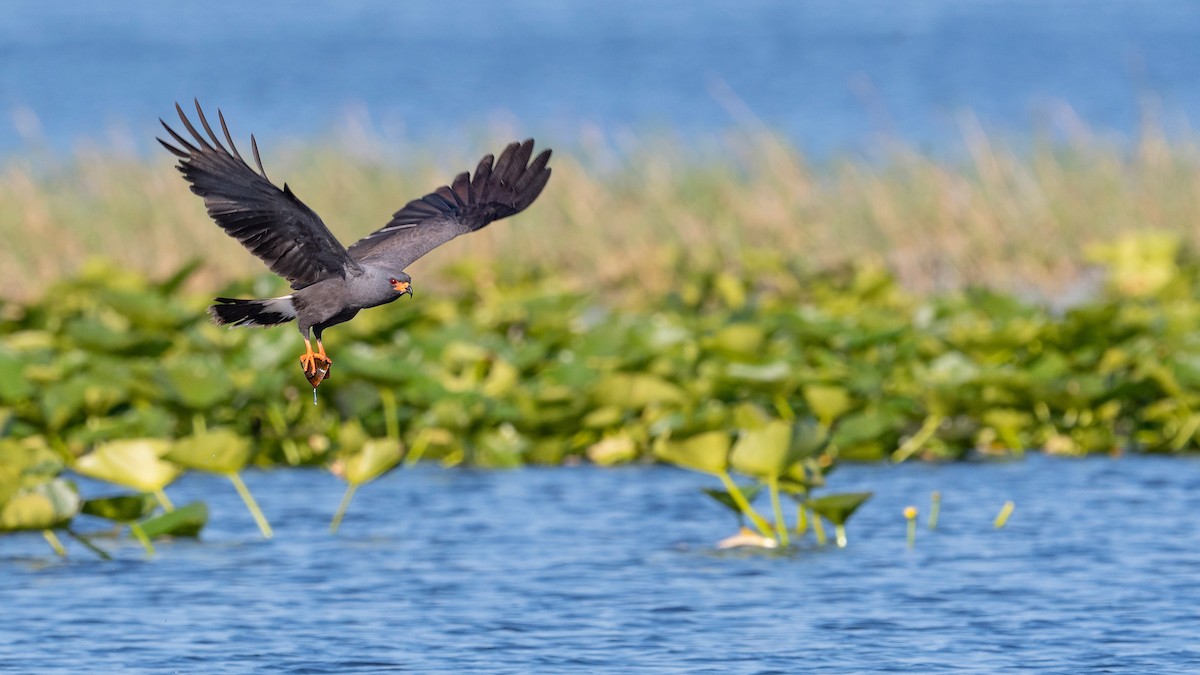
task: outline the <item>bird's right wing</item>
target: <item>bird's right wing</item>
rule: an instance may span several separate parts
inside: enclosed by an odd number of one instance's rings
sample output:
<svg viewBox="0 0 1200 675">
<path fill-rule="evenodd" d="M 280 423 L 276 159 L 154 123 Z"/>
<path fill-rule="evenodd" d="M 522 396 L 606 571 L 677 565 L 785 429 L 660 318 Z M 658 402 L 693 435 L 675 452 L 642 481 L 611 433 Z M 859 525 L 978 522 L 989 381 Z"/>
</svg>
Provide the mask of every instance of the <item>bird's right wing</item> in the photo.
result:
<svg viewBox="0 0 1200 675">
<path fill-rule="evenodd" d="M 349 254 L 357 261 L 382 261 L 401 270 L 433 249 L 459 235 L 480 229 L 492 222 L 515 214 L 525 209 L 537 198 L 549 179 L 551 170 L 546 167 L 551 155 L 550 149 L 544 150 L 530 162 L 534 141 L 529 139 L 521 143 L 512 143 L 506 147 L 493 167 L 493 156 L 489 154 L 480 161 L 472 178 L 467 172 L 460 173 L 449 186 L 443 186 L 422 198 L 411 201 L 395 214 L 387 225 L 355 243 L 349 249 Z"/>
<path fill-rule="evenodd" d="M 295 290 L 325 279 L 360 272 L 360 268 L 317 215 L 294 195 L 286 184 L 281 190 L 267 179 L 253 135 L 251 141 L 258 172 L 250 168 L 237 151 L 220 110 L 218 115 L 229 150 L 220 143 L 196 101 L 197 114 L 207 134 L 207 139 L 198 132 L 177 104 L 176 109 L 184 126 L 194 139 L 190 142 L 161 120 L 163 126 L 180 148 L 158 138 L 161 144 L 180 159 L 178 168 L 190 184 L 193 192 L 203 198 L 209 214 L 225 231 L 267 264 L 271 271 L 288 280 Z"/>
</svg>

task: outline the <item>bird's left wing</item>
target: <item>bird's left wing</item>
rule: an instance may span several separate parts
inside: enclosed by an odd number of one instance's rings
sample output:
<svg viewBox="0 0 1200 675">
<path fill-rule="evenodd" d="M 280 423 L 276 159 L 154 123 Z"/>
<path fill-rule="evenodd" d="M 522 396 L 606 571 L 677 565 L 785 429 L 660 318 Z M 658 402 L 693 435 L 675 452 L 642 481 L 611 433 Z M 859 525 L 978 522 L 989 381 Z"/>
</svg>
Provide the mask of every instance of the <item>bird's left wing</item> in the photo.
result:
<svg viewBox="0 0 1200 675">
<path fill-rule="evenodd" d="M 295 290 L 327 278 L 344 277 L 349 273 L 358 273 L 362 270 L 317 215 L 294 195 L 286 184 L 281 191 L 266 177 L 253 135 L 251 139 L 253 153 L 258 169 L 257 173 L 244 161 L 234 145 L 222 114 L 218 111 L 219 120 L 229 149 L 221 144 L 196 101 L 197 116 L 207 134 L 207 139 L 197 131 L 177 103 L 176 108 L 183 125 L 192 136 L 191 142 L 160 120 L 179 147 L 158 138 L 161 144 L 180 159 L 178 168 L 190 184 L 193 192 L 203 198 L 209 214 L 225 231 L 267 264 L 271 271 L 287 279 Z"/>
<path fill-rule="evenodd" d="M 357 261 L 380 261 L 402 269 L 435 248 L 459 235 L 480 229 L 492 222 L 515 214 L 527 208 L 538 196 L 548 181 L 552 169 L 546 168 L 552 152 L 547 148 L 530 161 L 534 143 L 531 138 L 523 142 L 508 145 L 493 166 L 493 156 L 489 154 L 479 162 L 473 177 L 466 172 L 459 174 L 449 186 L 444 186 L 421 198 L 412 201 L 396 213 L 387 225 L 349 247 L 349 254 Z"/>
</svg>

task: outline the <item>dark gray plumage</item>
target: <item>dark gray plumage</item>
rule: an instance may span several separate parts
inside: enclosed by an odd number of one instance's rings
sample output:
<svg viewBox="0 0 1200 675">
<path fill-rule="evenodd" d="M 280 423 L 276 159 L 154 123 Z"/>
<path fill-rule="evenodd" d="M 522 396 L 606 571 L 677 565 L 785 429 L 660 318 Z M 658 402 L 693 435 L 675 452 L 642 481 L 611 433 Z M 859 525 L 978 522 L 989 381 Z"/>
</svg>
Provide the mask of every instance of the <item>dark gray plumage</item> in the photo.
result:
<svg viewBox="0 0 1200 675">
<path fill-rule="evenodd" d="M 449 186 L 444 186 L 424 197 L 412 201 L 394 215 L 389 224 L 350 246 L 349 253 L 355 260 L 368 261 L 389 259 L 405 267 L 433 249 L 459 235 L 480 229 L 492 222 L 520 212 L 534 201 L 548 181 L 551 171 L 546 166 L 551 154 L 551 150 L 544 150 L 530 163 L 533 141 L 529 139 L 521 143 L 513 143 L 506 147 L 493 168 L 493 156 L 489 154 L 478 163 L 473 180 L 467 172 L 460 173 Z"/>
<path fill-rule="evenodd" d="M 385 226 L 345 249 L 319 217 L 293 194 L 285 182 L 282 191 L 267 179 L 254 137 L 250 136 L 257 172 L 248 165 L 236 149 L 221 111 L 217 113 L 228 149 L 217 137 L 196 101 L 196 113 L 207 137 L 198 132 L 177 103 L 180 120 L 193 139 L 187 139 L 160 120 L 177 145 L 157 140 L 179 159 L 179 169 L 195 193 L 203 198 L 210 217 L 279 275 L 289 281 L 295 292 L 280 298 L 250 300 L 219 298 L 209 311 L 217 324 L 270 326 L 296 319 L 308 349 L 301 359 L 307 377 L 315 388 L 328 373 L 329 361 L 320 338 L 325 328 L 350 320 L 362 309 L 382 305 L 412 293 L 411 279 L 403 270 L 426 253 L 456 237 L 522 211 L 535 200 L 549 180 L 549 148 L 532 159 L 533 139 L 507 145 L 493 165 L 493 155 L 483 157 L 472 176 L 461 172 L 452 183 L 402 207 Z M 309 338 L 310 328 L 315 334 L 320 352 L 314 353 Z"/>
</svg>

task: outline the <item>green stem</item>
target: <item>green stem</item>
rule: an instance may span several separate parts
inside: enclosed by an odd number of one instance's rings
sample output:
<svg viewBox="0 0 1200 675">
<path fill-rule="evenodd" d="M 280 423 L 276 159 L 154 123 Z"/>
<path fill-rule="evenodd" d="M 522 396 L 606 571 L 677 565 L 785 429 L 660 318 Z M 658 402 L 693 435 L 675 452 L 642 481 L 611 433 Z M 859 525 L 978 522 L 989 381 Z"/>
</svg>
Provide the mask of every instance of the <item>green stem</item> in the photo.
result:
<svg viewBox="0 0 1200 675">
<path fill-rule="evenodd" d="M 909 518 L 907 525 L 907 548 L 911 549 L 915 547 L 916 527 L 916 518 Z"/>
<path fill-rule="evenodd" d="M 270 406 L 267 411 L 267 417 L 275 431 L 282 437 L 287 437 L 288 429 L 287 425 L 280 410 L 275 406 Z"/>
<path fill-rule="evenodd" d="M 111 560 L 111 557 L 108 553 L 91 542 L 90 539 L 81 534 L 75 532 L 69 529 L 65 530 L 69 536 L 80 543 L 104 560 Z"/>
<path fill-rule="evenodd" d="M 47 440 L 52 450 L 56 452 L 62 460 L 69 465 L 75 458 L 74 454 L 56 431 L 49 431 L 46 435 Z"/>
<path fill-rule="evenodd" d="M 768 478 L 768 484 L 775 521 L 775 527 L 781 547 L 789 547 L 789 537 L 779 498 L 778 483 L 778 479 L 775 475 Z"/>
<path fill-rule="evenodd" d="M 287 461 L 292 466 L 298 466 L 303 461 L 294 439 L 286 438 L 280 443 Z"/>
<path fill-rule="evenodd" d="M 196 411 L 193 416 L 193 434 L 198 436 L 206 434 L 207 430 L 206 420 L 202 414 Z"/>
<path fill-rule="evenodd" d="M 1181 428 L 1173 440 L 1171 447 L 1173 451 L 1178 451 L 1183 449 L 1191 438 L 1196 434 L 1198 428 L 1200 428 L 1200 414 L 1190 414 L 1187 420 Z"/>
<path fill-rule="evenodd" d="M 174 506 L 167 496 L 161 488 L 153 491 L 154 496 L 165 511 L 170 512 L 175 510 Z"/>
<path fill-rule="evenodd" d="M 404 466 L 413 466 L 419 461 L 430 444 L 428 436 L 423 429 L 417 435 L 409 452 L 404 457 Z"/>
<path fill-rule="evenodd" d="M 151 541 L 142 528 L 137 522 L 130 522 L 129 525 L 131 531 L 141 544 L 145 550 L 148 557 L 153 557 L 156 552 L 154 547 Z"/>
<path fill-rule="evenodd" d="M 944 419 L 942 415 L 932 414 L 927 416 L 921 428 L 895 451 L 891 457 L 894 462 L 903 462 L 916 452 L 933 436 Z"/>
<path fill-rule="evenodd" d="M 803 504 L 797 503 L 797 522 L 795 530 L 797 536 L 802 536 L 808 531 L 808 520 L 805 509 Z"/>
<path fill-rule="evenodd" d="M 330 525 L 330 529 L 332 533 L 336 533 L 352 499 L 357 488 L 356 484 L 349 484 Z"/>
<path fill-rule="evenodd" d="M 45 529 L 43 531 L 43 535 L 46 540 L 54 550 L 57 555 L 64 558 L 67 556 L 67 551 L 53 530 Z"/>
<path fill-rule="evenodd" d="M 763 537 L 772 538 L 772 531 L 770 527 L 763 517 L 756 512 L 743 495 L 727 472 L 721 471 L 717 475 L 734 501 L 742 512 L 747 515 Z"/>
<path fill-rule="evenodd" d="M 776 396 L 774 400 L 774 404 L 777 411 L 783 420 L 790 422 L 795 421 L 795 413 L 785 397 L 781 396 Z"/>
<path fill-rule="evenodd" d="M 1005 502 L 1002 508 L 994 521 L 994 527 L 998 529 L 1004 527 L 1015 508 L 1015 504 L 1011 500 Z"/>
<path fill-rule="evenodd" d="M 928 529 L 932 530 L 936 529 L 940 512 L 941 502 L 941 493 L 936 491 L 932 493 L 931 500 L 931 510 L 928 522 Z"/>
<path fill-rule="evenodd" d="M 264 538 L 269 539 L 273 536 L 273 532 L 269 523 L 260 509 L 252 494 L 244 483 L 239 473 L 233 472 L 226 475 L 234 485 L 246 506 L 254 518 Z"/>
<path fill-rule="evenodd" d="M 400 438 L 397 416 L 397 404 L 395 393 L 390 389 L 384 388 L 379 390 L 379 393 L 382 404 L 387 437 L 394 442 L 399 442 Z"/>
<path fill-rule="evenodd" d="M 289 465 L 296 466 L 302 462 L 302 456 L 294 440 L 288 436 L 289 429 L 281 411 L 277 407 L 273 406 L 268 408 L 267 415 L 268 420 L 280 438 L 281 445 Z"/>
<path fill-rule="evenodd" d="M 421 455 L 425 455 L 425 448 L 431 443 L 426 440 L 425 431 L 423 428 L 416 436 L 413 441 L 413 447 L 408 449 L 408 453 L 404 454 L 404 466 L 412 466 L 421 460 Z"/>
<path fill-rule="evenodd" d="M 845 528 L 844 524 L 836 524 L 835 526 L 836 542 L 838 546 L 844 548 L 847 544 Z"/>
<path fill-rule="evenodd" d="M 814 533 L 816 536 L 818 545 L 823 546 L 827 544 L 827 537 L 820 517 L 810 509 L 810 515 Z"/>
</svg>

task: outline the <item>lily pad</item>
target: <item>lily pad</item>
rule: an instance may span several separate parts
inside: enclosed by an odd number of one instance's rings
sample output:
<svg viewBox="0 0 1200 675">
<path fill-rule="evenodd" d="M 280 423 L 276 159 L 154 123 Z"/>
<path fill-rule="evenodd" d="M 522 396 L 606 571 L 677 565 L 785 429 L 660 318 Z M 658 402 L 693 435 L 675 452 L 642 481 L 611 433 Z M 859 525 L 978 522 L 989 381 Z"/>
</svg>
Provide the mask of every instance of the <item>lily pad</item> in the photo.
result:
<svg viewBox="0 0 1200 675">
<path fill-rule="evenodd" d="M 827 519 L 835 525 L 843 525 L 860 506 L 873 496 L 873 492 L 860 492 L 856 493 L 847 493 L 828 495 L 809 500 L 808 504 L 813 511 Z"/>
<path fill-rule="evenodd" d="M 140 495 L 121 495 L 109 497 L 89 499 L 83 502 L 81 512 L 84 514 L 102 518 L 120 523 L 132 522 L 144 517 L 153 511 L 157 503 L 152 495 L 144 494 Z"/>
<path fill-rule="evenodd" d="M 825 423 L 829 424 L 851 409 L 854 405 L 849 392 L 845 387 L 832 385 L 814 384 L 804 388 L 804 397 L 809 407 L 816 416 Z"/>
<path fill-rule="evenodd" d="M 613 373 L 598 383 L 594 398 L 602 405 L 610 405 L 630 409 L 639 409 L 650 405 L 683 403 L 686 399 L 685 393 L 680 387 L 657 376 L 641 373 Z"/>
<path fill-rule="evenodd" d="M 17 356 L 0 348 L 0 402 L 14 403 L 26 400 L 33 394 L 34 389 L 32 384 L 25 379 L 22 372 L 24 364 Z"/>
<path fill-rule="evenodd" d="M 164 536 L 187 537 L 197 537 L 209 518 L 206 505 L 202 502 L 192 502 L 176 509 L 145 520 L 138 523 L 142 531 L 148 538 L 155 538 Z"/>
<path fill-rule="evenodd" d="M 113 441 L 102 444 L 76 461 L 72 468 L 83 475 L 132 488 L 141 492 L 153 492 L 161 490 L 177 478 L 182 471 L 181 467 L 162 459 L 171 449 L 171 442 L 161 439 L 133 439 Z"/>
<path fill-rule="evenodd" d="M 792 424 L 783 420 L 774 420 L 759 428 L 742 431 L 732 449 L 730 463 L 734 469 L 747 475 L 764 478 L 781 475 L 797 458 L 792 449 Z"/>
<path fill-rule="evenodd" d="M 54 480 L 21 490 L 0 505 L 0 531 L 36 530 L 53 529 L 65 525 L 79 512 L 81 501 L 73 485 L 60 477 Z"/>
<path fill-rule="evenodd" d="M 211 356 L 188 356 L 168 363 L 162 370 L 164 380 L 168 392 L 174 400 L 189 409 L 198 411 L 205 410 L 220 402 L 227 400 L 234 391 L 233 384 L 223 364 L 217 359 Z"/>
<path fill-rule="evenodd" d="M 819 424 L 811 418 L 803 418 L 798 420 L 793 424 L 791 442 L 791 455 L 798 459 L 808 458 L 816 455 L 827 448 L 829 444 L 829 433 Z"/>
<path fill-rule="evenodd" d="M 720 474 L 726 471 L 730 446 L 730 435 L 722 430 L 699 434 L 682 441 L 669 440 L 662 438 L 655 442 L 653 449 L 655 455 L 659 460 L 692 470 L 713 474 Z"/>
<path fill-rule="evenodd" d="M 742 511 L 729 491 L 712 488 L 701 488 L 704 493 L 719 503 L 723 505 L 738 515 L 742 515 Z M 761 493 L 764 488 L 763 484 L 756 483 L 738 486 L 738 488 L 745 498 L 748 503 L 752 503 L 757 496 Z"/>
<path fill-rule="evenodd" d="M 599 441 L 588 447 L 586 453 L 589 460 L 600 466 L 610 466 L 631 461 L 637 457 L 638 449 L 636 442 L 628 436 L 614 436 Z"/>
<path fill-rule="evenodd" d="M 366 441 L 359 450 L 342 459 L 344 466 L 343 477 L 352 485 L 360 485 L 375 479 L 397 465 L 402 456 L 402 449 L 399 443 L 385 438 L 373 438 Z"/>
<path fill-rule="evenodd" d="M 174 443 L 166 454 L 164 458 L 187 468 L 214 473 L 227 474 L 240 471 L 252 457 L 254 449 L 249 439 L 229 429 L 215 429 L 200 434 L 183 437 Z"/>
</svg>

